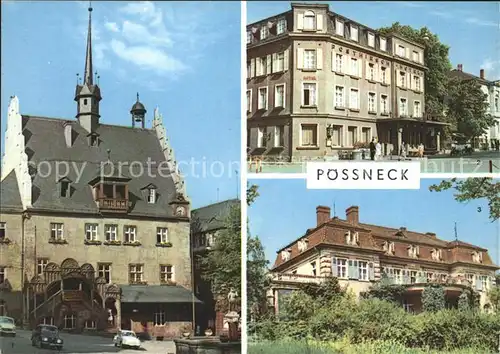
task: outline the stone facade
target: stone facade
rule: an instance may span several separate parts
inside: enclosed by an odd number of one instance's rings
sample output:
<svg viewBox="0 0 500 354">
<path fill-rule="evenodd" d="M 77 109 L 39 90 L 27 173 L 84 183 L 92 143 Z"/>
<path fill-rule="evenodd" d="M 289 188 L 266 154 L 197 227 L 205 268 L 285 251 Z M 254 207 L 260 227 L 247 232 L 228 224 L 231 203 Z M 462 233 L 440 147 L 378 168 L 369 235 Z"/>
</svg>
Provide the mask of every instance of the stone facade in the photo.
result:
<svg viewBox="0 0 500 354">
<path fill-rule="evenodd" d="M 439 135 L 443 124 L 429 119 L 425 114 L 424 85 L 425 77 L 424 48 L 419 44 L 411 42 L 393 34 L 385 36 L 372 29 L 330 11 L 328 5 L 306 4 L 292 4 L 292 10 L 247 26 L 247 101 L 248 146 L 250 155 L 257 155 L 269 160 L 307 160 L 339 155 L 340 152 L 366 145 L 375 137 L 382 143 L 384 155 L 399 154 L 399 148 L 403 142 L 415 149 L 420 142 L 429 150 L 436 150 L 439 146 Z"/>
<path fill-rule="evenodd" d="M 486 309 L 490 307 L 486 291 L 494 284 L 495 272 L 499 267 L 492 262 L 486 249 L 459 241 L 447 242 L 438 238 L 432 233 L 419 233 L 408 230 L 404 227 L 397 229 L 361 223 L 359 216 L 359 208 L 355 206 L 346 209 L 346 220 L 342 220 L 337 217 L 331 218 L 329 207 L 318 206 L 317 211 L 317 225 L 310 229 L 301 237 L 279 251 L 270 274 L 272 285 L 268 295 L 271 303 L 277 313 L 284 297 L 303 283 L 313 282 L 318 283 L 331 276 L 338 277 L 339 283 L 358 297 L 383 278 L 392 283 L 405 285 L 407 289 L 403 306 L 409 311 L 416 312 L 421 310 L 420 294 L 428 283 L 442 284 L 452 305 L 454 304 L 463 290 L 472 290 L 480 294 L 480 307 Z"/>
</svg>

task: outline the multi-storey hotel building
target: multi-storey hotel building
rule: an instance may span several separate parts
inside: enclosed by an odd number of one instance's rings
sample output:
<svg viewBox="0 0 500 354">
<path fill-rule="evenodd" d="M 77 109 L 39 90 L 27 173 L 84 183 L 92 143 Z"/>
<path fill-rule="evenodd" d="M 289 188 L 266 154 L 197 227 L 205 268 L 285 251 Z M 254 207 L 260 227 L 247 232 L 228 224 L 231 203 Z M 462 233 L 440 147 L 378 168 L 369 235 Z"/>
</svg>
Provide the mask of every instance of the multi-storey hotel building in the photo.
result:
<svg viewBox="0 0 500 354">
<path fill-rule="evenodd" d="M 486 249 L 457 240 L 451 242 L 439 239 L 433 232 L 421 233 L 408 230 L 404 227 L 394 228 L 362 223 L 359 218 L 359 209 L 356 205 L 346 209 L 346 221 L 335 217 L 331 218 L 330 208 L 319 205 L 316 209 L 317 224 L 303 235 L 278 251 L 276 260 L 271 271 L 272 284 L 269 297 L 277 313 L 285 296 L 303 283 L 312 282 L 319 283 L 332 276 L 337 277 L 341 285 L 351 290 L 358 296 L 367 291 L 376 283 L 383 279 L 391 283 L 404 285 L 406 289 L 403 305 L 408 311 L 417 312 L 422 308 L 421 295 L 424 288 L 430 283 L 443 285 L 446 293 L 446 299 L 449 306 L 456 306 L 459 297 L 464 290 L 473 290 L 479 294 L 481 308 L 486 309 L 490 308 L 487 292 L 494 283 L 495 271 L 500 268 L 493 263 Z"/>
<path fill-rule="evenodd" d="M 384 36 L 377 31 L 331 11 L 327 4 L 293 4 L 290 11 L 247 25 L 247 117 L 249 154 L 261 156 L 268 160 L 297 160 L 321 158 L 368 144 L 375 137 L 381 142 L 384 155 L 397 154 L 403 142 L 414 149 L 422 142 L 428 151 L 440 150 L 440 134 L 443 124 L 425 116 L 424 84 L 426 68 L 424 61 L 424 47 L 394 34 Z"/>
</svg>

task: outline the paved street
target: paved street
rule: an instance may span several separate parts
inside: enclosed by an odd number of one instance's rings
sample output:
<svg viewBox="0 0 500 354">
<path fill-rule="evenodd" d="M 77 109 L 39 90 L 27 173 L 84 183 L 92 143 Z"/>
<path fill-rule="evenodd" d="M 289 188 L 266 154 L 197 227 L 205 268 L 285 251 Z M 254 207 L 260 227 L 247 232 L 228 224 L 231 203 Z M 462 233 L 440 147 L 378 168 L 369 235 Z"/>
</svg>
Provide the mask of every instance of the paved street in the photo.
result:
<svg viewBox="0 0 500 354">
<path fill-rule="evenodd" d="M 128 349 L 120 349 L 113 346 L 112 339 L 95 336 L 67 334 L 60 335 L 64 341 L 65 345 L 63 349 L 60 353 L 69 353 L 73 354 L 84 353 L 93 354 L 116 353 L 127 354 L 145 352 L 157 354 L 175 354 L 175 344 L 171 341 L 151 341 L 143 342 L 143 346 L 140 350 Z M 32 347 L 30 339 L 31 332 L 27 331 L 18 330 L 16 338 L 4 337 L 0 337 L 0 354 L 41 354 L 58 353 L 54 350 L 42 349 Z"/>
</svg>

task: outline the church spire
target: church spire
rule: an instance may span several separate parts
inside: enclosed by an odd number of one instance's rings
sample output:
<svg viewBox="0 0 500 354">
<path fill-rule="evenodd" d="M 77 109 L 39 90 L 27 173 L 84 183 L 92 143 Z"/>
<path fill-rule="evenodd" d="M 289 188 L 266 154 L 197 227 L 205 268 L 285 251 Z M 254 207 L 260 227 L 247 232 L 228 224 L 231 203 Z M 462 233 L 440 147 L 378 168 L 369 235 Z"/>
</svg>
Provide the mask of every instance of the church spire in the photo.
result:
<svg viewBox="0 0 500 354">
<path fill-rule="evenodd" d="M 88 9 L 89 13 L 88 34 L 87 40 L 86 55 L 85 67 L 84 78 L 84 84 L 91 85 L 93 85 L 93 79 L 92 56 L 92 46 L 91 23 L 91 17 L 92 11 L 93 9 L 91 5 L 91 1 L 90 0 Z"/>
</svg>

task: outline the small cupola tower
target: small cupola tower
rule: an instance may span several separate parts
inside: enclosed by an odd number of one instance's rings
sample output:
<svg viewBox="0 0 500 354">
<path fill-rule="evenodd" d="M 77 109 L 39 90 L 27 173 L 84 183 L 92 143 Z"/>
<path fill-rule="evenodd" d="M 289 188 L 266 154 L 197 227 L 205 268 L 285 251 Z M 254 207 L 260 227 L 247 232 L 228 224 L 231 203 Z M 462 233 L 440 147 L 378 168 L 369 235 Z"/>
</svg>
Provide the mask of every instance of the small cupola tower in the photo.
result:
<svg viewBox="0 0 500 354">
<path fill-rule="evenodd" d="M 99 124 L 99 120 L 100 116 L 99 111 L 99 103 L 102 98 L 100 92 L 98 85 L 94 83 L 92 60 L 92 47 L 91 24 L 91 19 L 92 7 L 88 7 L 89 18 L 87 44 L 86 53 L 85 70 L 83 79 L 83 83 L 77 82 L 76 90 L 74 99 L 77 103 L 77 113 L 76 117 L 82 127 L 90 133 L 95 132 Z"/>
<path fill-rule="evenodd" d="M 132 107 L 130 111 L 132 118 L 132 127 L 135 127 L 135 124 L 141 122 L 141 125 L 144 130 L 145 126 L 145 115 L 147 111 L 146 111 L 145 107 L 139 100 L 139 93 L 137 93 L 137 100 L 135 104 Z"/>
</svg>

